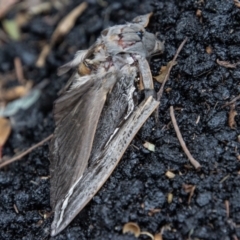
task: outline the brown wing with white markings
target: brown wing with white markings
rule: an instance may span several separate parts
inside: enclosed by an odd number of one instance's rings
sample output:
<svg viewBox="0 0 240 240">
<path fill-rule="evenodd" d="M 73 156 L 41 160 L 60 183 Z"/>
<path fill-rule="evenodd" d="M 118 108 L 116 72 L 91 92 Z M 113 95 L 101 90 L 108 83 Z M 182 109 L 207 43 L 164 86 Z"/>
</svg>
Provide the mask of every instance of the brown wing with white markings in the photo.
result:
<svg viewBox="0 0 240 240">
<path fill-rule="evenodd" d="M 79 87 L 76 87 L 67 91 L 55 102 L 54 113 L 55 122 L 56 126 L 53 139 L 51 143 L 50 150 L 51 154 L 50 159 L 51 163 L 50 167 L 51 175 L 51 205 L 54 208 L 58 200 L 64 199 L 73 185 L 82 175 L 88 163 L 94 137 L 98 122 L 108 93 L 114 85 L 116 78 L 112 72 L 110 77 L 108 73 L 100 79 L 95 78 L 91 78 Z"/>
</svg>

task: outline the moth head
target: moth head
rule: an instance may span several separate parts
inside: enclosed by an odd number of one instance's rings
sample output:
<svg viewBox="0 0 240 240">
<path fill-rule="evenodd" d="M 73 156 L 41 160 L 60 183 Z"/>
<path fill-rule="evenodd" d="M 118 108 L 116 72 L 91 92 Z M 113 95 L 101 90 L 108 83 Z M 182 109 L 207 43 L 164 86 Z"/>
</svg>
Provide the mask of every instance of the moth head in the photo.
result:
<svg viewBox="0 0 240 240">
<path fill-rule="evenodd" d="M 145 30 L 145 28 L 148 24 L 152 13 L 147 14 L 139 16 L 133 19 L 132 23 L 128 23 L 124 25 L 120 25 L 108 28 L 102 31 L 101 36 L 106 47 L 107 52 L 111 55 L 114 55 L 120 53 L 129 53 L 138 54 L 145 57 L 148 57 L 154 54 L 163 52 L 164 47 L 163 43 L 159 41 L 155 35 Z"/>
</svg>

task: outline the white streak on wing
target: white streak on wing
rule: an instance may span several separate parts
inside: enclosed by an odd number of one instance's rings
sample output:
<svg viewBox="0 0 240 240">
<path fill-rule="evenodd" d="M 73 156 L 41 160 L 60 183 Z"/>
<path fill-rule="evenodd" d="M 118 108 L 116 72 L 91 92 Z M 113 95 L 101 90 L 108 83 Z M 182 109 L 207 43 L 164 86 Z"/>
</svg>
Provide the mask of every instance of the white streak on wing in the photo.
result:
<svg viewBox="0 0 240 240">
<path fill-rule="evenodd" d="M 110 137 L 106 144 L 105 143 L 105 148 L 107 146 L 117 132 L 118 132 L 119 128 L 116 128 L 113 133 Z"/>
<path fill-rule="evenodd" d="M 68 204 L 69 199 L 73 193 L 73 191 L 75 187 L 81 179 L 82 177 L 81 175 L 80 177 L 73 185 L 69 190 L 65 197 L 63 202 L 62 205 L 60 212 L 61 212 L 60 215 L 59 221 L 57 223 L 57 229 L 61 223 L 63 219 L 63 215 L 66 208 Z"/>
<path fill-rule="evenodd" d="M 135 90 L 135 87 L 133 86 L 132 85 L 128 93 L 128 110 L 126 116 L 125 115 L 124 119 L 127 119 L 132 112 L 133 112 L 134 108 L 133 94 Z"/>
<path fill-rule="evenodd" d="M 92 78 L 90 76 L 92 75 L 88 75 L 86 76 L 80 77 L 78 73 L 76 73 L 74 77 L 73 84 L 71 86 L 70 90 L 75 89 L 80 87 Z"/>
<path fill-rule="evenodd" d="M 127 97 L 128 103 L 128 108 L 126 116 L 124 117 L 125 121 L 133 111 L 134 109 L 133 92 L 134 94 L 135 89 L 134 85 L 132 85 L 129 90 L 128 93 Z M 105 143 L 105 147 L 109 144 L 112 139 L 116 134 L 118 132 L 119 128 L 116 128 L 113 133 L 110 137 L 106 144 Z"/>
<path fill-rule="evenodd" d="M 74 67 L 81 63 L 85 57 L 88 52 L 88 50 L 80 50 L 79 52 L 78 50 L 74 56 L 74 58 L 71 62 L 71 66 Z"/>
</svg>

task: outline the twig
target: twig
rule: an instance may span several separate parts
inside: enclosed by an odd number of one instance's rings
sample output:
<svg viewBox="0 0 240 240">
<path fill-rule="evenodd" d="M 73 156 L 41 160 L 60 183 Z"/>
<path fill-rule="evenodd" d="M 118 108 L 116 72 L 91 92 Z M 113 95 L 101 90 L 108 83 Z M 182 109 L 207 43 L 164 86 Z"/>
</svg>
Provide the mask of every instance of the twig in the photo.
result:
<svg viewBox="0 0 240 240">
<path fill-rule="evenodd" d="M 174 65 L 175 62 L 180 52 L 188 39 L 187 37 L 186 37 L 181 44 L 178 49 L 172 61 L 171 60 L 171 64 L 165 77 L 160 89 L 157 94 L 157 99 L 159 102 L 162 96 L 163 92 L 163 91 L 165 84 L 169 77 L 170 73 L 171 70 Z"/>
<path fill-rule="evenodd" d="M 177 124 L 176 118 L 175 118 L 173 106 L 170 107 L 170 112 L 171 120 L 173 125 L 179 141 L 183 149 L 183 150 L 187 156 L 189 160 L 195 168 L 196 169 L 202 168 L 201 167 L 201 166 L 198 161 L 194 159 L 186 146 L 186 145 L 182 137 L 181 133 Z"/>
<path fill-rule="evenodd" d="M 20 0 L 10 0 L 6 1 L 0 1 L 0 19 L 1 19 L 10 11 L 14 4 L 18 2 Z"/>
<path fill-rule="evenodd" d="M 225 201 L 226 215 L 228 219 L 229 217 L 230 210 L 229 206 L 229 202 L 230 201 L 226 200 Z"/>
<path fill-rule="evenodd" d="M 59 40 L 69 33 L 69 32 L 73 27 L 77 19 L 85 10 L 88 6 L 87 2 L 83 2 L 75 8 L 61 20 L 57 27 L 54 31 L 51 38 L 50 43 L 45 45 L 42 50 L 42 51 L 39 56 L 37 61 L 36 62 L 36 66 L 39 67 L 43 67 L 45 64 L 46 59 L 49 54 L 51 50 Z"/>
<path fill-rule="evenodd" d="M 234 98 L 229 102 L 222 106 L 222 108 L 223 108 L 230 105 L 234 103 L 238 100 L 240 99 L 240 95 L 238 95 L 238 96 Z"/>
<path fill-rule="evenodd" d="M 238 238 L 235 234 L 231 237 L 233 237 L 233 240 L 238 240 Z"/>
<path fill-rule="evenodd" d="M 53 134 L 51 134 L 51 135 L 44 139 L 40 142 L 36 144 L 20 154 L 12 158 L 5 161 L 1 164 L 0 165 L 0 169 L 7 165 L 9 165 L 9 164 L 21 159 L 23 157 L 31 152 L 35 149 L 41 146 L 46 142 L 50 140 L 53 136 Z"/>
<path fill-rule="evenodd" d="M 15 203 L 13 206 L 16 213 L 19 214 L 19 211 Z"/>
<path fill-rule="evenodd" d="M 18 81 L 22 84 L 26 83 L 25 82 L 23 71 L 22 65 L 21 61 L 19 57 L 15 57 L 17 58 L 14 58 L 14 64 L 17 77 Z"/>
</svg>

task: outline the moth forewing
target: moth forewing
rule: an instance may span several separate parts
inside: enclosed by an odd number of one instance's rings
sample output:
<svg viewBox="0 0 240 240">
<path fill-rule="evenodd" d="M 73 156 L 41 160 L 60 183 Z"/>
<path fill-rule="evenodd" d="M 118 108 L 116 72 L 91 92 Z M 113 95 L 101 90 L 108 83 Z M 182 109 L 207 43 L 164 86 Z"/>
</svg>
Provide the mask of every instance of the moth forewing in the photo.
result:
<svg viewBox="0 0 240 240">
<path fill-rule="evenodd" d="M 64 218 L 61 219 L 62 210 L 59 205 L 56 206 L 55 211 L 55 216 L 54 220 L 52 224 L 52 230 L 51 235 L 54 236 L 64 229 L 84 207 L 92 198 L 105 182 L 111 174 L 117 165 L 126 149 L 138 131 L 144 123 L 158 106 L 160 103 L 151 97 L 142 102 L 135 110 L 113 138 L 111 142 L 104 151 L 101 161 L 93 163 L 85 172 L 81 180 L 74 188 L 70 197 L 68 200 L 68 204 L 64 210 L 65 211 Z M 59 219 L 61 221 L 59 224 Z"/>
<path fill-rule="evenodd" d="M 109 92 L 114 84 L 116 77 L 114 76 L 110 77 L 108 72 L 108 82 L 105 75 L 102 79 L 95 78 L 97 79 L 92 78 L 84 84 L 78 87 L 72 89 L 58 99 L 55 104 L 55 117 L 56 127 L 50 149 L 52 155 L 50 168 L 52 177 L 51 180 L 51 202 L 54 207 L 56 202 L 65 199 L 70 189 L 82 175 L 88 163 L 88 159 L 90 155 L 94 137 L 101 112 L 105 102 L 107 93 Z"/>
</svg>

